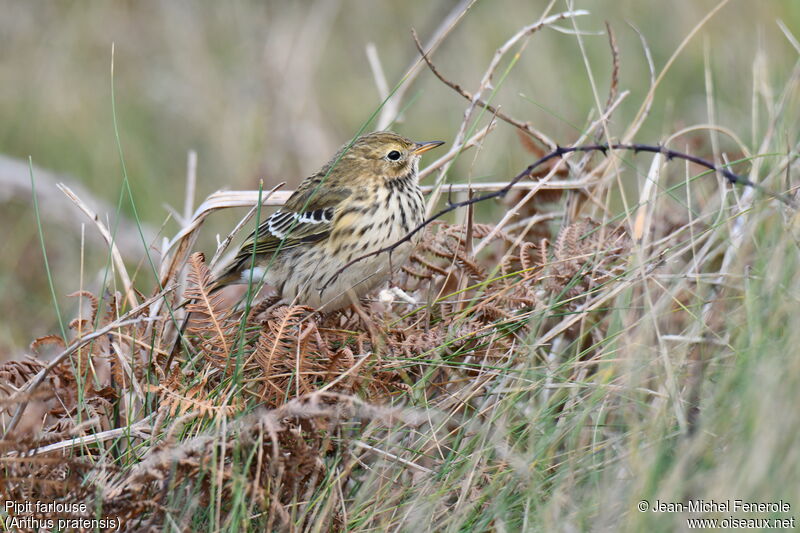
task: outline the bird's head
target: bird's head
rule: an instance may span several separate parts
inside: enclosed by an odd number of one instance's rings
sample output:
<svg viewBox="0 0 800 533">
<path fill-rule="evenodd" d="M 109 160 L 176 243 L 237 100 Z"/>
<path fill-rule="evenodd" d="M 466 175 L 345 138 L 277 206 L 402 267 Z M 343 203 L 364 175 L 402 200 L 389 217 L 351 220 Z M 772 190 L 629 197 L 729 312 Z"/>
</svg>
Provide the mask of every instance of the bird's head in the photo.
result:
<svg viewBox="0 0 800 533">
<path fill-rule="evenodd" d="M 343 147 L 344 153 L 337 164 L 335 158 L 331 163 L 336 165 L 333 170 L 355 176 L 359 176 L 366 180 L 373 179 L 378 179 L 390 181 L 404 178 L 417 173 L 419 160 L 423 153 L 445 143 L 441 141 L 415 142 L 395 133 L 386 131 L 380 131 L 367 134 L 358 138 L 349 149 Z"/>
</svg>

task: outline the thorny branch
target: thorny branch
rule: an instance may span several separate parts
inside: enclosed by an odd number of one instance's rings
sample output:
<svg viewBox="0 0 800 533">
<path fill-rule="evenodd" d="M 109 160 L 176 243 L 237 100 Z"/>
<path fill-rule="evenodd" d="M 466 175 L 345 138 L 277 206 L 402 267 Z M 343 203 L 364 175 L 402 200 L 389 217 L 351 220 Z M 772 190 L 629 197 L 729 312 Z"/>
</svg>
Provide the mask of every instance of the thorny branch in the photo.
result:
<svg viewBox="0 0 800 533">
<path fill-rule="evenodd" d="M 393 244 L 355 258 L 339 269 L 330 277 L 320 289 L 322 293 L 340 274 L 353 265 L 365 259 L 387 252 L 390 253 L 404 243 L 410 241 L 412 237 L 438 218 L 459 208 L 469 206 L 480 202 L 505 196 L 519 181 L 531 175 L 536 168 L 551 160 L 561 158 L 566 155 L 573 153 L 601 152 L 605 155 L 610 150 L 624 150 L 633 151 L 635 155 L 640 152 L 659 154 L 665 157 L 669 161 L 673 159 L 679 159 L 691 162 L 708 169 L 719 173 L 731 183 L 754 188 L 777 200 L 791 207 L 796 207 L 794 200 L 786 195 L 772 192 L 744 177 L 702 158 L 669 149 L 663 146 L 640 144 L 630 144 L 617 143 L 613 144 L 596 144 L 567 147 L 559 147 L 539 159 L 530 165 L 499 190 L 456 203 L 448 202 L 448 206 L 434 214 Z"/>
</svg>

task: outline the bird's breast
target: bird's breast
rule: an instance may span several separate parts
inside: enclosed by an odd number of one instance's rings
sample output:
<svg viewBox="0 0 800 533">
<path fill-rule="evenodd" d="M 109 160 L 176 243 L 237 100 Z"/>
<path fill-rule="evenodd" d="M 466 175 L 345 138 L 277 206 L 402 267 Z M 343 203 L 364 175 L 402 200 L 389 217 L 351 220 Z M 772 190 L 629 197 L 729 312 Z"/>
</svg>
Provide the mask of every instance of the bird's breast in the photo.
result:
<svg viewBox="0 0 800 533">
<path fill-rule="evenodd" d="M 415 182 L 395 187 L 380 187 L 368 194 L 354 195 L 353 200 L 342 208 L 334 221 L 328 244 L 330 253 L 347 261 L 364 254 L 373 252 L 396 243 L 421 224 L 424 218 L 424 201 L 420 190 Z M 411 240 L 416 241 L 418 233 Z"/>
<path fill-rule="evenodd" d="M 422 194 L 414 181 L 413 186 L 398 188 L 381 187 L 376 190 L 355 193 L 347 203 L 339 208 L 332 222 L 332 228 L 329 238 L 311 247 L 316 255 L 305 254 L 311 274 L 306 274 L 304 278 L 293 275 L 283 288 L 283 298 L 292 299 L 296 295 L 299 300 L 318 308 L 329 310 L 337 309 L 350 303 L 350 295 L 360 297 L 385 280 L 389 273 L 405 264 L 419 237 L 418 233 L 391 251 L 373 255 L 369 254 L 395 244 L 423 222 L 424 204 Z"/>
</svg>

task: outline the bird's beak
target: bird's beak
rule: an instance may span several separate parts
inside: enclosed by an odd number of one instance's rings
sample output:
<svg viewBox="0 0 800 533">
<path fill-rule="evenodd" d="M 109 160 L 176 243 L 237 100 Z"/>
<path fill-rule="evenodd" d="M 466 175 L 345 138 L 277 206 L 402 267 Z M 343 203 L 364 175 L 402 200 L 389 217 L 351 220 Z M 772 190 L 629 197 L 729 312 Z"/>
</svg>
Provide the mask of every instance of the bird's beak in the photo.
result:
<svg viewBox="0 0 800 533">
<path fill-rule="evenodd" d="M 442 141 L 430 141 L 428 142 L 423 142 L 415 143 L 415 147 L 412 154 L 420 155 L 445 143 Z"/>
</svg>

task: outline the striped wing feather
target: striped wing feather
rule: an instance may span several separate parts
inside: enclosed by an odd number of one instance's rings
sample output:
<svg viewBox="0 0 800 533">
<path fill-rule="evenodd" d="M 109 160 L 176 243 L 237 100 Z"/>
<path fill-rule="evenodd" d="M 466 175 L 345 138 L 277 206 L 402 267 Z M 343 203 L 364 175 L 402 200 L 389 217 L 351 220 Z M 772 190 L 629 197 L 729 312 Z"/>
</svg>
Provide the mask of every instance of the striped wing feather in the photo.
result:
<svg viewBox="0 0 800 533">
<path fill-rule="evenodd" d="M 324 239 L 331 233 L 333 219 L 337 208 L 350 194 L 350 189 L 338 187 L 331 187 L 318 190 L 319 180 L 311 179 L 305 182 L 289 199 L 283 209 L 275 212 L 260 225 L 243 243 L 229 271 L 238 270 L 251 259 L 254 252 L 258 255 L 268 254 Z"/>
</svg>

